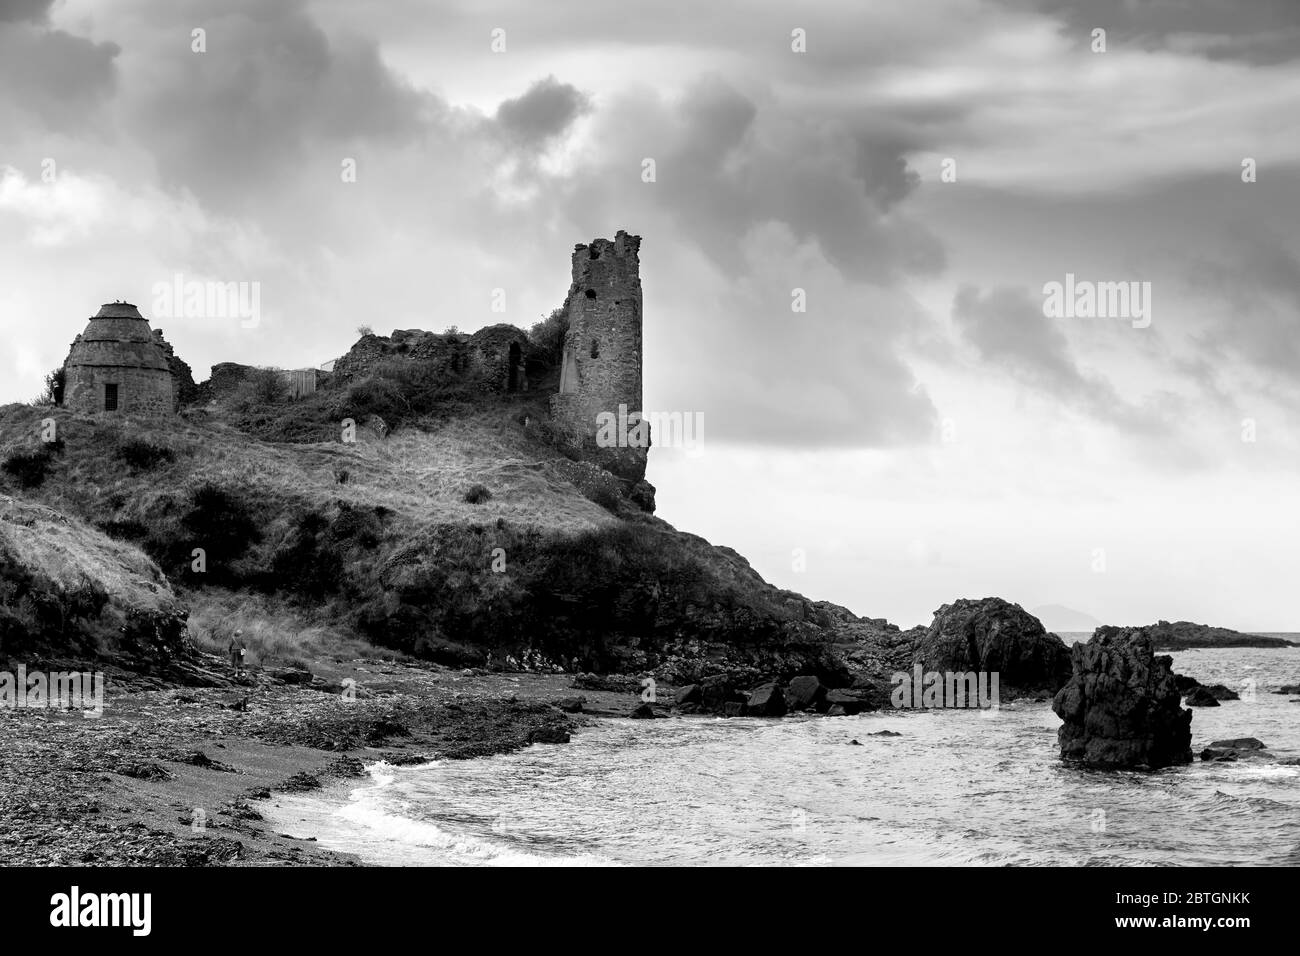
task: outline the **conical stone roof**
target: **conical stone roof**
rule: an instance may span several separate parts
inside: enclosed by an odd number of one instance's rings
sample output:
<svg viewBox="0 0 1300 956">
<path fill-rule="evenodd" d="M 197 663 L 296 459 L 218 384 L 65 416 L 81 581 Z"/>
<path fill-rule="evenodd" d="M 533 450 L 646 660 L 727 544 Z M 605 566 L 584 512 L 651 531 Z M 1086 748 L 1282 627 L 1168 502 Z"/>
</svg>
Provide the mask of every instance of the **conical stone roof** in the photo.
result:
<svg viewBox="0 0 1300 956">
<path fill-rule="evenodd" d="M 136 306 L 129 303 L 119 302 L 104 304 L 74 343 L 67 361 L 68 365 L 146 368 L 171 371 L 164 349 L 159 345 L 146 319 L 141 315 Z"/>
</svg>

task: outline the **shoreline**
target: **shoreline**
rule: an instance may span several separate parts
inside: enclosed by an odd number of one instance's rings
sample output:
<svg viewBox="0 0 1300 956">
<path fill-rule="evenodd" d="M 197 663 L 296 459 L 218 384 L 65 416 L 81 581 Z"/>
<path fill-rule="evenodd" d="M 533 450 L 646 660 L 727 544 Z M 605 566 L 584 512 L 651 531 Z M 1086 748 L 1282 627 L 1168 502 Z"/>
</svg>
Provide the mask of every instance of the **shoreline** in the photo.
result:
<svg viewBox="0 0 1300 956">
<path fill-rule="evenodd" d="M 556 704 L 573 695 L 572 676 L 468 672 L 409 662 L 361 659 L 312 664 L 328 689 L 355 680 L 356 698 L 350 702 L 334 691 L 280 682 L 261 672 L 239 686 L 148 688 L 155 681 L 111 680 L 102 718 L 50 710 L 0 710 L 0 735 L 7 743 L 0 761 L 0 866 L 108 865 L 147 866 L 358 865 L 357 859 L 280 832 L 261 812 L 275 796 L 320 792 L 358 782 L 368 766 L 383 761 L 398 766 L 511 752 L 535 743 L 563 743 L 585 721 L 626 712 L 627 694 L 585 691 L 587 714 L 564 714 Z"/>
<path fill-rule="evenodd" d="M 359 855 L 320 845 L 326 833 L 295 829 L 288 817 L 299 799 L 341 809 L 366 782 L 367 768 L 381 763 L 401 767 L 511 753 L 535 743 L 558 745 L 609 717 L 628 718 L 641 702 L 633 680 L 578 681 L 575 674 L 531 674 L 462 670 L 415 662 L 361 658 L 313 661 L 313 672 L 285 681 L 283 671 L 256 672 L 245 683 L 203 687 L 165 686 L 156 678 L 111 673 L 104 715 L 98 719 L 50 710 L 0 710 L 0 865 L 253 866 L 370 866 Z M 212 657 L 199 656 L 209 678 L 222 676 Z M 355 687 L 355 700 L 348 701 L 338 688 Z M 665 704 L 674 697 L 671 687 L 661 687 Z M 570 712 L 580 696 L 582 712 Z"/>
</svg>

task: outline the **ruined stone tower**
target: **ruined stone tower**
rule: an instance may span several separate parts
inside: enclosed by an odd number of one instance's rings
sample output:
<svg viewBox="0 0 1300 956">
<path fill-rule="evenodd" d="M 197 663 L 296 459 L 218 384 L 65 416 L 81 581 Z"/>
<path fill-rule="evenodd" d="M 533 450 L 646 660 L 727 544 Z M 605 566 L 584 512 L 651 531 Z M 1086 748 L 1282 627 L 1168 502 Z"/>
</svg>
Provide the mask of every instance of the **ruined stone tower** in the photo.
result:
<svg viewBox="0 0 1300 956">
<path fill-rule="evenodd" d="M 63 403 L 66 408 L 85 413 L 120 414 L 153 417 L 171 415 L 176 409 L 176 385 L 168 354 L 170 348 L 153 331 L 135 306 L 128 302 L 106 303 L 76 338 L 65 363 L 66 381 Z"/>
<path fill-rule="evenodd" d="M 611 447 L 600 447 L 596 441 L 601 415 L 619 416 L 621 406 L 631 421 L 618 429 L 618 434 L 635 433 L 642 409 L 642 298 L 638 255 L 641 238 L 619 230 L 613 240 L 600 238 L 576 246 L 572 258 L 572 282 L 566 302 L 569 324 L 565 340 L 559 392 L 551 401 L 554 420 L 581 441 L 585 453 L 615 474 L 635 482 L 644 478 L 648 444 L 648 428 L 642 447 L 635 447 L 636 440 Z"/>
</svg>

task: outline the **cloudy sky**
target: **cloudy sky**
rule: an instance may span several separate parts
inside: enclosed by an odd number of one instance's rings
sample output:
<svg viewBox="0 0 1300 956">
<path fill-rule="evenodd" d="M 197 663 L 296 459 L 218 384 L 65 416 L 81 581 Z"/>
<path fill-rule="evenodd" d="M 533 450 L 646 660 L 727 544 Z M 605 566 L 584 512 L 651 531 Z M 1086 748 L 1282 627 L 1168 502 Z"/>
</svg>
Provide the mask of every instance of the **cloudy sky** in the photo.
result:
<svg viewBox="0 0 1300 956">
<path fill-rule="evenodd" d="M 563 301 L 572 245 L 624 229 L 642 235 L 647 409 L 703 414 L 701 450 L 655 449 L 649 470 L 666 520 L 738 550 L 775 583 L 911 626 L 956 597 L 996 594 L 1025 605 L 1064 604 L 1116 625 L 1186 617 L 1239 628 L 1300 631 L 1293 599 L 1300 570 L 1300 10 L 1295 0 L 978 0 L 632 4 L 303 0 L 0 0 L 0 401 L 29 400 L 100 302 L 121 298 L 149 307 L 155 283 L 173 278 L 260 283 L 262 320 L 153 318 L 201 379 L 217 361 L 303 366 L 346 352 L 359 326 L 471 330 L 496 321 L 491 290 L 506 289 L 507 320 L 526 327 Z M 1045 316 L 1045 283 L 1077 281 L 1150 283 L 1150 325 L 1125 317 Z M 791 311 L 793 289 L 805 290 L 806 312 Z"/>
</svg>

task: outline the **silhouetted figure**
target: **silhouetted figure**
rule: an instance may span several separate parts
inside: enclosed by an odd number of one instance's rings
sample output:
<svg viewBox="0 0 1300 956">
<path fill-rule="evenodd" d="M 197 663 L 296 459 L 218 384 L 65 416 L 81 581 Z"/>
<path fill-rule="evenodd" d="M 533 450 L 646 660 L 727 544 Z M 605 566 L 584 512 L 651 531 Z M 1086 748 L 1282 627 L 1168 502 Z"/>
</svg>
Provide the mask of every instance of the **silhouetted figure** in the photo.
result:
<svg viewBox="0 0 1300 956">
<path fill-rule="evenodd" d="M 244 675 L 244 666 L 245 648 L 242 639 L 242 631 L 236 631 L 229 645 L 229 652 L 231 660 L 231 665 L 235 676 L 239 677 Z"/>
</svg>

